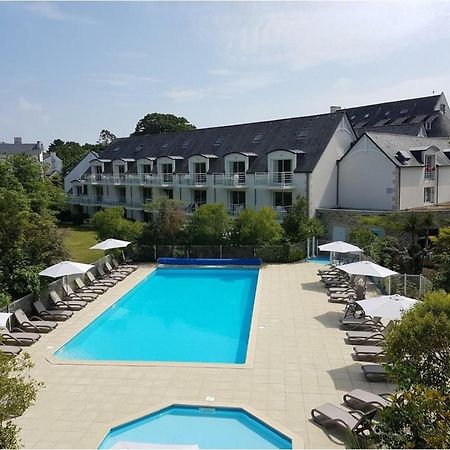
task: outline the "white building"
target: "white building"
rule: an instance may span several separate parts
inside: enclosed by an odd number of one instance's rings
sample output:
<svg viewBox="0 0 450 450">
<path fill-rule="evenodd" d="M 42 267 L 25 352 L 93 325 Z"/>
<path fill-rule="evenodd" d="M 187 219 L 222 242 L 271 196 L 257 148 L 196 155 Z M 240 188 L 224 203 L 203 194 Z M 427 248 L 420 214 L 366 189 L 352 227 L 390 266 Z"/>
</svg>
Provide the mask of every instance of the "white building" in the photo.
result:
<svg viewBox="0 0 450 450">
<path fill-rule="evenodd" d="M 318 209 L 357 208 L 378 208 L 388 210 L 406 208 L 411 197 L 443 202 L 447 195 L 443 180 L 425 180 L 421 183 L 412 175 L 433 162 L 429 156 L 435 151 L 440 152 L 436 162 L 444 178 L 444 139 L 433 139 L 424 143 L 419 136 L 450 136 L 450 120 L 448 116 L 448 105 L 444 94 L 434 96 L 345 109 L 335 107 L 327 114 L 155 135 L 135 136 L 117 139 L 96 158 L 91 160 L 86 170 L 76 167 L 81 176 L 65 180 L 72 185 L 71 204 L 91 216 L 100 208 L 111 206 L 124 206 L 127 217 L 142 220 L 146 203 L 163 195 L 181 201 L 189 212 L 204 203 L 223 203 L 232 216 L 244 208 L 272 207 L 282 215 L 300 194 L 308 199 L 310 215 L 314 215 Z M 385 158 L 381 147 L 377 151 L 386 161 L 371 154 L 367 146 L 371 145 L 369 136 L 380 141 L 374 147 L 389 145 L 374 137 L 386 132 L 402 135 L 405 139 L 393 142 L 393 146 L 402 145 Z M 423 163 L 416 162 L 413 152 L 407 172 L 403 170 L 407 166 L 397 159 L 396 152 L 410 150 L 410 142 L 413 148 L 428 146 L 423 152 Z M 395 177 L 399 167 L 405 175 L 397 191 Z"/>
<path fill-rule="evenodd" d="M 51 175 L 54 173 L 62 173 L 62 160 L 53 152 L 46 152 L 42 143 L 43 142 L 38 141 L 35 143 L 23 143 L 21 137 L 14 137 L 14 142 L 10 143 L 0 142 L 0 158 L 5 158 L 12 155 L 25 154 L 34 157 L 36 160 L 44 165 L 46 175 Z"/>
</svg>

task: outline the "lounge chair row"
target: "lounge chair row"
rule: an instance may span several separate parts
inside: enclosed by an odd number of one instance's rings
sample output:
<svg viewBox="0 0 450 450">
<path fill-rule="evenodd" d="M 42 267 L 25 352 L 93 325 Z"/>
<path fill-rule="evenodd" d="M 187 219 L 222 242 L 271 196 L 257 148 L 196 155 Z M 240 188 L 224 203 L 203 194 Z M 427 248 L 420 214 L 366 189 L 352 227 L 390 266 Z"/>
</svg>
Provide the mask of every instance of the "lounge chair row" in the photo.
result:
<svg viewBox="0 0 450 450">
<path fill-rule="evenodd" d="M 361 300 L 365 298 L 365 286 L 355 282 L 355 276 L 351 277 L 338 268 L 339 267 L 332 267 L 328 269 L 321 269 L 317 272 L 322 281 L 327 288 L 328 292 L 328 298 L 329 302 L 338 303 L 346 303 L 353 302 L 356 300 Z"/>
<path fill-rule="evenodd" d="M 375 418 L 377 412 L 390 404 L 390 398 L 391 394 L 387 393 L 383 394 L 376 394 L 359 389 L 355 389 L 343 395 L 343 403 L 345 407 L 338 406 L 328 403 L 322 405 L 316 408 L 312 409 L 311 414 L 313 421 L 323 426 L 337 426 L 360 435 L 364 435 L 366 431 L 370 431 L 370 421 Z"/>
<path fill-rule="evenodd" d="M 54 309 L 47 309 L 40 300 L 34 302 L 33 305 L 37 315 L 30 318 L 20 308 L 13 313 L 18 326 L 11 329 L 7 328 L 1 331 L 0 351 L 8 355 L 14 356 L 19 354 L 24 346 L 30 346 L 39 340 L 42 333 L 47 333 L 55 329 L 60 321 L 64 321 L 73 316 L 73 312 L 81 309 L 100 295 L 123 279 L 135 270 L 138 266 L 128 265 L 121 265 L 113 258 L 111 263 L 105 263 L 106 273 L 102 266 L 97 268 L 101 278 L 96 278 L 89 271 L 86 275 L 88 280 L 88 285 L 79 277 L 75 279 L 76 291 L 69 285 L 63 285 L 64 295 L 62 299 L 55 290 L 49 293 L 50 301 L 54 304 Z"/>
</svg>

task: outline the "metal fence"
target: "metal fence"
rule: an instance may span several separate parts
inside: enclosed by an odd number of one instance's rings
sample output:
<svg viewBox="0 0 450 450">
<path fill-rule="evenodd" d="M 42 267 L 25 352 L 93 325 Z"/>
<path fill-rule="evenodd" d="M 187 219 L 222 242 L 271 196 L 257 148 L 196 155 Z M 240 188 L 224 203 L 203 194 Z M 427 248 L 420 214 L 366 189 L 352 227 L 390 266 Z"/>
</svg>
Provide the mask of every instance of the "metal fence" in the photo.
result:
<svg viewBox="0 0 450 450">
<path fill-rule="evenodd" d="M 384 294 L 399 294 L 413 298 L 421 298 L 427 292 L 433 289 L 433 283 L 427 278 L 420 274 L 397 274 L 383 279 L 379 278 L 371 278 L 372 283 Z M 318 246 L 333 241 L 312 238 L 307 241 L 306 248 L 307 257 L 311 257 L 330 254 L 327 252 L 320 252 Z M 352 262 L 358 260 L 364 260 L 376 262 L 364 253 L 360 255 L 353 254 L 335 255 L 333 261 L 336 265 Z"/>
</svg>

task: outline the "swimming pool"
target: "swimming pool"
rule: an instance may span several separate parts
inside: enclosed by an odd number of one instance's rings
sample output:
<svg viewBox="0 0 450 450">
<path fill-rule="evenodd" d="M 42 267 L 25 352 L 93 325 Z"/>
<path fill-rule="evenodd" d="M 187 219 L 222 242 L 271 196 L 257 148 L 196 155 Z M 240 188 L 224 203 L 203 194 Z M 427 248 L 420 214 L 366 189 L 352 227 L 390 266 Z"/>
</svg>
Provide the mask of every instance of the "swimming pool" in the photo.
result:
<svg viewBox="0 0 450 450">
<path fill-rule="evenodd" d="M 141 361 L 230 363 L 245 364 L 254 301 L 259 270 L 250 268 L 158 268 L 62 347 L 55 352 L 55 357 L 64 360 Z"/>
<path fill-rule="evenodd" d="M 292 440 L 241 408 L 209 408 L 180 405 L 174 405 L 141 418 L 112 429 L 99 446 L 100 449 L 117 448 L 149 448 L 151 443 L 153 448 L 158 448 L 158 444 L 162 446 L 167 445 L 185 447 L 183 448 L 218 449 L 292 449 Z M 130 443 L 126 447 L 122 443 Z"/>
</svg>

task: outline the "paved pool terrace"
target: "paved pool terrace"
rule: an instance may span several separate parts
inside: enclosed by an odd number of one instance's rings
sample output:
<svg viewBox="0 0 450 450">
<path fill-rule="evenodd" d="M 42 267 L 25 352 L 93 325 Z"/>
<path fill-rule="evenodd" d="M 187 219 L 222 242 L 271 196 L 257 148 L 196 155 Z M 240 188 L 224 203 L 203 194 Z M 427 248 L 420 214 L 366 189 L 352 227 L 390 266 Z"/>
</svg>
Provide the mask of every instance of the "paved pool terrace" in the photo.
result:
<svg viewBox="0 0 450 450">
<path fill-rule="evenodd" d="M 18 419 L 24 448 L 95 448 L 111 426 L 162 405 L 181 403 L 248 406 L 270 422 L 297 435 L 305 448 L 335 448 L 344 446 L 334 435 L 329 435 L 310 421 L 310 409 L 326 402 L 340 404 L 344 393 L 357 387 L 377 393 L 390 391 L 393 387 L 385 383 L 369 383 L 363 378 L 359 363 L 351 358 L 352 347 L 344 343 L 345 332 L 338 328 L 342 305 L 328 303 L 325 290 L 315 274 L 320 265 L 312 263 L 289 264 L 265 265 L 260 269 L 251 335 L 251 358 L 241 367 L 235 365 L 167 364 L 58 362 L 52 355 L 55 351 L 145 277 L 154 269 L 154 265 L 142 265 L 133 273 L 57 328 L 27 350 L 36 364 L 30 375 L 47 385 L 39 392 L 36 404 Z"/>
</svg>

